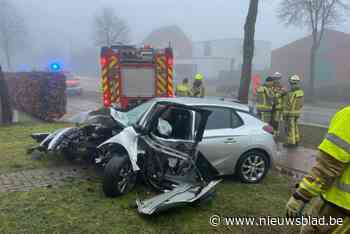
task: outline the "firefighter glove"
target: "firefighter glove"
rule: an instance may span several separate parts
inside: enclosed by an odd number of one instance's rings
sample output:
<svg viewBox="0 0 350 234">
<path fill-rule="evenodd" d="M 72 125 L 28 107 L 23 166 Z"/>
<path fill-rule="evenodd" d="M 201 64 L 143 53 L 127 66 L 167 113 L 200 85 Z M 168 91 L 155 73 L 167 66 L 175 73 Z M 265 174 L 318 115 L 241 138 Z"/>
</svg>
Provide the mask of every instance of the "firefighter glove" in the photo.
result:
<svg viewBox="0 0 350 234">
<path fill-rule="evenodd" d="M 288 218 L 292 218 L 301 217 L 301 216 L 306 204 L 306 202 L 300 199 L 296 199 L 293 195 L 289 200 L 286 205 L 286 214 Z"/>
</svg>

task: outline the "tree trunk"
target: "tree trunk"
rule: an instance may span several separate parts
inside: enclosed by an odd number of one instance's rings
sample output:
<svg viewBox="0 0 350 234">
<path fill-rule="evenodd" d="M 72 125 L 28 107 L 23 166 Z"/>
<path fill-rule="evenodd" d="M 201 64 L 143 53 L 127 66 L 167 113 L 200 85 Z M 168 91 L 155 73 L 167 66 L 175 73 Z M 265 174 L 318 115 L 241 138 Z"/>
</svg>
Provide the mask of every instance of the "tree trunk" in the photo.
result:
<svg viewBox="0 0 350 234">
<path fill-rule="evenodd" d="M 316 59 L 318 47 L 314 45 L 313 45 L 311 49 L 310 62 L 310 73 L 308 89 L 308 93 L 306 99 L 312 102 L 314 99 L 314 89 L 315 75 L 316 63 Z"/>
<path fill-rule="evenodd" d="M 8 47 L 4 49 L 5 52 L 6 61 L 7 65 L 7 69 L 10 71 L 12 71 L 12 66 L 11 59 L 10 50 Z"/>
<path fill-rule="evenodd" d="M 5 80 L 4 75 L 1 70 L 1 67 L 0 70 L 0 104 L 1 108 L 0 115 L 1 113 L 0 120 L 0 124 L 3 123 L 8 124 L 12 122 L 12 110 L 10 98 L 7 84 Z"/>
<path fill-rule="evenodd" d="M 241 77 L 238 100 L 243 103 L 248 103 L 249 90 L 251 81 L 252 69 L 252 63 L 254 55 L 254 46 L 255 28 L 258 11 L 259 0 L 250 0 L 250 3 L 248 13 L 245 24 L 244 29 L 244 33 L 243 56 L 243 61 L 241 73 Z"/>
</svg>

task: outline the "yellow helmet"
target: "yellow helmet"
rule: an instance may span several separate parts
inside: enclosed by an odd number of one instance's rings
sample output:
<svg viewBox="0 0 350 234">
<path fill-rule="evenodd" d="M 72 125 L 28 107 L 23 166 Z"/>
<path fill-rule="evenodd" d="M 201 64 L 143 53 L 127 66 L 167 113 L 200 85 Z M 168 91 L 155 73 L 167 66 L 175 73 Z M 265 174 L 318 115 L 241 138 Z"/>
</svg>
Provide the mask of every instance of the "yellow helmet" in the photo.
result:
<svg viewBox="0 0 350 234">
<path fill-rule="evenodd" d="M 195 75 L 195 80 L 200 80 L 201 82 L 204 78 L 202 74 L 199 73 Z"/>
</svg>

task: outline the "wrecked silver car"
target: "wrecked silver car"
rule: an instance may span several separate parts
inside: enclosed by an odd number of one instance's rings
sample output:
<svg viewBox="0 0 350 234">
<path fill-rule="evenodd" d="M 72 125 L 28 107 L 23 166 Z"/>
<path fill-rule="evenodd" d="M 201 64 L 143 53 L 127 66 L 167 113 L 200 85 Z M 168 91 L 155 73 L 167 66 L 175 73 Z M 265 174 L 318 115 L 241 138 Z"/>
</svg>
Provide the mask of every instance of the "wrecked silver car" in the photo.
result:
<svg viewBox="0 0 350 234">
<path fill-rule="evenodd" d="M 127 112 L 120 112 L 113 107 L 92 112 L 83 113 L 71 121 L 80 124 L 77 126 L 59 130 L 51 134 L 45 133 L 34 134 L 31 136 L 41 144 L 29 151 L 57 152 L 74 159 L 82 155 L 98 164 L 104 166 L 103 190 L 106 196 L 111 197 L 126 194 L 134 188 L 139 178 L 161 193 L 150 199 L 136 201 L 139 212 L 143 214 L 153 214 L 177 206 L 202 201 L 213 195 L 215 185 L 221 181 L 217 179 L 219 173 L 203 155 L 198 151 L 198 145 L 202 138 L 210 111 L 173 102 L 165 101 L 160 101 L 155 104 L 151 103 L 146 103 Z M 150 105 L 146 109 L 144 105 Z"/>
<path fill-rule="evenodd" d="M 143 214 L 153 214 L 177 206 L 200 201 L 209 197 L 213 194 L 215 185 L 221 181 L 216 179 L 218 172 L 197 149 L 198 144 L 202 139 L 203 134 L 210 111 L 171 102 L 158 102 L 135 124 L 127 127 L 121 132 L 99 146 L 101 157 L 96 161 L 106 162 L 103 181 L 103 190 L 106 196 L 114 197 L 128 193 L 136 184 L 137 178 L 141 178 L 148 184 L 162 193 L 150 199 L 144 200 L 137 200 L 138 211 Z"/>
</svg>

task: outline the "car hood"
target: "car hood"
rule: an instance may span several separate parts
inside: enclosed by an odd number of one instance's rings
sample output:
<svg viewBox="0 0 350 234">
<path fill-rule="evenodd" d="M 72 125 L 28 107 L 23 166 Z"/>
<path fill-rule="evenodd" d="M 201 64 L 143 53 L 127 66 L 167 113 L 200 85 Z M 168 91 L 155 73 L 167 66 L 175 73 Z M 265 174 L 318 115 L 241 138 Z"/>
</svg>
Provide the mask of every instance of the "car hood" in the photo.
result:
<svg viewBox="0 0 350 234">
<path fill-rule="evenodd" d="M 125 113 L 115 110 L 117 109 L 111 108 L 101 108 L 101 109 L 82 112 L 79 113 L 75 115 L 68 119 L 68 122 L 76 124 L 83 124 L 88 123 L 92 121 L 97 117 L 105 116 L 106 117 L 110 117 L 115 121 L 122 127 L 124 128 L 128 126 L 129 125 L 129 121 Z"/>
</svg>

